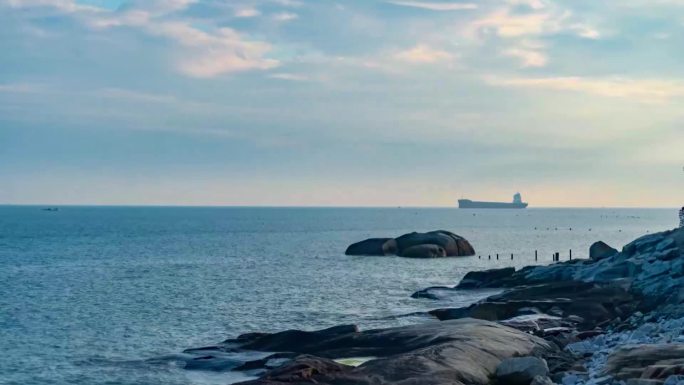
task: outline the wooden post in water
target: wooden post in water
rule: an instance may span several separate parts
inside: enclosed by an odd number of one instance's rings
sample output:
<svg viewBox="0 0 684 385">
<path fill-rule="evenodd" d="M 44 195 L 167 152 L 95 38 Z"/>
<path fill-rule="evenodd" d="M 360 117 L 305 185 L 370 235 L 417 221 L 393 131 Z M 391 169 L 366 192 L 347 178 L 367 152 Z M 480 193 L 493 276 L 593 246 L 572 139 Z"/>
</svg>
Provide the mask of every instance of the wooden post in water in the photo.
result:
<svg viewBox="0 0 684 385">
<path fill-rule="evenodd" d="M 496 259 L 499 260 L 499 255 L 497 252 L 496 257 Z"/>
<path fill-rule="evenodd" d="M 569 252 L 569 259 L 572 260 L 572 249 L 570 249 Z"/>
<path fill-rule="evenodd" d="M 513 260 L 513 253 L 511 253 L 511 260 Z"/>
<path fill-rule="evenodd" d="M 491 255 L 490 256 L 489 254 L 488 259 L 491 260 Z"/>
<path fill-rule="evenodd" d="M 539 251 L 535 250 L 535 261 L 538 261 L 538 252 Z"/>
</svg>

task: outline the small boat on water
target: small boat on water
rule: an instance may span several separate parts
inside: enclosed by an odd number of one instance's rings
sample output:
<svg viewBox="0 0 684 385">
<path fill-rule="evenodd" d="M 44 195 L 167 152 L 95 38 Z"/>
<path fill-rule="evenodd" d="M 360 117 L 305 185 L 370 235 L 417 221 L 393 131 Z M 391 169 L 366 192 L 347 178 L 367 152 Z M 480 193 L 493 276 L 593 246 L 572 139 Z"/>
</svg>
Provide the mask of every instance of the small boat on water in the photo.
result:
<svg viewBox="0 0 684 385">
<path fill-rule="evenodd" d="M 458 199 L 459 208 L 462 209 L 489 208 L 487 209 L 523 209 L 527 207 L 529 203 L 522 202 L 521 193 L 516 193 L 513 197 L 513 202 L 497 202 L 475 201 L 467 199 Z"/>
<path fill-rule="evenodd" d="M 59 211 L 59 208 L 54 207 L 50 208 L 51 207 L 47 208 L 43 208 L 42 211 L 49 211 L 53 212 L 55 211 Z"/>
</svg>

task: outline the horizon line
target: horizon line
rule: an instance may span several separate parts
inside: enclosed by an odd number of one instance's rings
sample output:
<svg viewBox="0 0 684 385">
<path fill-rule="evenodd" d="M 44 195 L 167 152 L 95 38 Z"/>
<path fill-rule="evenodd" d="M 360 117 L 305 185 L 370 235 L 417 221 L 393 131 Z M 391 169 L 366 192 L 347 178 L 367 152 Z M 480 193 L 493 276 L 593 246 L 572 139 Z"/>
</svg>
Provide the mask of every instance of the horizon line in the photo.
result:
<svg viewBox="0 0 684 385">
<path fill-rule="evenodd" d="M 516 211 L 533 209 L 678 209 L 680 206 L 535 206 L 522 209 L 461 209 L 457 206 L 416 206 L 386 205 L 377 206 L 369 205 L 361 205 L 357 206 L 351 205 L 271 205 L 268 204 L 258 205 L 204 204 L 91 204 L 85 203 L 81 204 L 71 203 L 0 203 L 0 207 L 5 207 L 9 206 L 18 207 L 116 207 L 143 208 L 147 207 L 152 208 L 325 208 L 374 209 L 447 209 L 470 210 L 516 210 Z"/>
</svg>

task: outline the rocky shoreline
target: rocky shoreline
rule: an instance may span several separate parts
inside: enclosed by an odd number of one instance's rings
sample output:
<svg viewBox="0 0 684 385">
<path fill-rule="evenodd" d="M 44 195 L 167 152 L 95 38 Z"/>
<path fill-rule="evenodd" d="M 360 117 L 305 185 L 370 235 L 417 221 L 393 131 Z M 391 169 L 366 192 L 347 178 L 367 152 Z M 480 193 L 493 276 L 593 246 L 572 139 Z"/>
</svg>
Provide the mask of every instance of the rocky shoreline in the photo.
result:
<svg viewBox="0 0 684 385">
<path fill-rule="evenodd" d="M 645 236 L 627 244 L 620 252 L 599 241 L 591 247 L 589 259 L 580 259 L 543 266 L 529 266 L 519 270 L 511 268 L 468 273 L 456 287 L 432 287 L 414 293 L 413 298 L 438 299 L 460 291 L 484 288 L 503 288 L 503 292 L 466 307 L 437 309 L 429 312 L 437 321 L 401 327 L 360 331 L 353 325 L 344 325 L 318 331 L 291 330 L 278 333 L 249 333 L 214 346 L 187 350 L 180 358 L 188 368 L 218 368 L 236 352 L 251 352 L 256 358 L 231 368 L 252 374 L 256 379 L 242 383 L 253 385 L 299 384 L 475 384 L 524 385 L 563 384 L 684 385 L 684 228 Z M 372 244 L 383 252 L 385 241 Z"/>
</svg>

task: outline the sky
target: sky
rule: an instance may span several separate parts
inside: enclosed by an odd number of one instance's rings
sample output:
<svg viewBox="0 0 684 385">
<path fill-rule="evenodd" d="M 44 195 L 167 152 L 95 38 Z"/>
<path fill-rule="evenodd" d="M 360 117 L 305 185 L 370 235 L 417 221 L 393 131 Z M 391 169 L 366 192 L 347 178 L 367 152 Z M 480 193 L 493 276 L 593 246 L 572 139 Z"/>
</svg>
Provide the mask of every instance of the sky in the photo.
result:
<svg viewBox="0 0 684 385">
<path fill-rule="evenodd" d="M 0 0 L 0 204 L 391 206 L 454 206 L 458 198 L 509 201 L 517 190 L 532 207 L 674 207 L 684 205 L 684 0 L 487 0 L 481 1 L 391 0 Z"/>
</svg>

